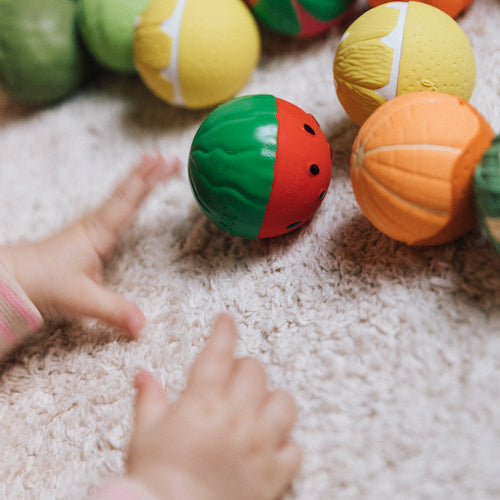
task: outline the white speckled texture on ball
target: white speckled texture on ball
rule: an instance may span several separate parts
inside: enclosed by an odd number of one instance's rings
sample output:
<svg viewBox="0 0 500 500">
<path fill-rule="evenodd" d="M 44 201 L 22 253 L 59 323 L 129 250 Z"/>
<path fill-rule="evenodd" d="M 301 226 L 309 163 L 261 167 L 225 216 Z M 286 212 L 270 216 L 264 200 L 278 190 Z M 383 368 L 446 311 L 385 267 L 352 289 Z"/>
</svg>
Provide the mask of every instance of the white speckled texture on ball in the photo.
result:
<svg viewBox="0 0 500 500">
<path fill-rule="evenodd" d="M 173 399 L 184 386 L 186 370 L 204 342 L 213 316 L 225 308 L 238 320 L 241 341 L 237 352 L 258 357 L 267 367 L 272 385 L 286 388 L 295 396 L 301 413 L 294 436 L 304 447 L 304 463 L 286 500 L 381 499 L 492 499 L 500 497 L 500 259 L 478 230 L 452 244 L 434 248 L 410 248 L 386 238 L 371 225 L 357 207 L 347 174 L 350 148 L 358 130 L 338 103 L 332 79 L 333 56 L 346 24 L 318 39 L 306 41 L 289 40 L 265 33 L 261 62 L 240 94 L 272 93 L 315 115 L 334 151 L 332 183 L 321 207 L 309 223 L 297 231 L 276 239 L 248 242 L 222 233 L 201 214 L 192 195 L 185 169 L 180 177 L 151 195 L 105 271 L 108 284 L 142 306 L 149 321 L 141 341 L 127 342 L 116 332 L 94 322 L 53 324 L 1 366 L 0 399 L 1 430 L 0 499 L 66 500 L 83 498 L 100 482 L 123 471 L 123 461 L 131 428 L 134 374 L 143 367 L 157 375 Z M 101 201 L 143 151 L 158 149 L 166 155 L 178 154 L 185 165 L 194 133 L 208 112 L 191 112 L 163 104 L 137 78 L 106 74 L 59 106 L 28 112 L 0 96 L 0 242 L 44 237 Z M 472 42 L 477 64 L 476 84 L 471 102 L 500 132 L 500 1 L 477 0 L 458 21 Z"/>
</svg>

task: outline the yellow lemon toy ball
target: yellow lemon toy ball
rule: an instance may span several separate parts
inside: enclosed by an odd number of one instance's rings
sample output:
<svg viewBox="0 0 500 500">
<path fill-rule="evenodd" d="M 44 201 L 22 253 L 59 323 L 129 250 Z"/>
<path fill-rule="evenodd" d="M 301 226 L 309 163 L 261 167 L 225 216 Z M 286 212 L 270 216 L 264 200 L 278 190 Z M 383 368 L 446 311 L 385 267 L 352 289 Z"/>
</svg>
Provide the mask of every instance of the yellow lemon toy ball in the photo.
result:
<svg viewBox="0 0 500 500">
<path fill-rule="evenodd" d="M 439 9 L 421 2 L 411 1 L 407 2 L 391 2 L 370 9 L 353 22 L 344 34 L 337 48 L 334 61 L 334 80 L 338 97 L 345 111 L 360 126 L 377 107 L 399 95 L 419 91 L 435 91 L 455 95 L 469 100 L 473 91 L 475 80 L 475 60 L 471 45 L 466 35 L 454 19 Z"/>
<path fill-rule="evenodd" d="M 249 8 L 240 0 L 152 0 L 143 12 L 136 26 L 134 34 L 134 58 L 137 70 L 145 83 L 159 98 L 171 104 L 193 109 L 206 108 L 230 99 L 243 87 L 256 65 L 260 55 L 260 36 L 256 22 Z"/>
</svg>

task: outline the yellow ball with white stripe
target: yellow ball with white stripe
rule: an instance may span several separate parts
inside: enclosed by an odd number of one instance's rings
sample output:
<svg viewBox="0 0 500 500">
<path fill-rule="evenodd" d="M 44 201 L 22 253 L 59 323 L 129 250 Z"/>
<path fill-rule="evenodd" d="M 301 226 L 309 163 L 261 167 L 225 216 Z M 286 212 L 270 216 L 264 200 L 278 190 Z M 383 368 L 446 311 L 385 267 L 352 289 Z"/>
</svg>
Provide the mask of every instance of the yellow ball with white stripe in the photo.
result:
<svg viewBox="0 0 500 500">
<path fill-rule="evenodd" d="M 134 59 L 136 67 L 145 84 L 161 99 L 171 104 L 193 109 L 209 107 L 220 103 L 232 97 L 244 86 L 256 65 L 260 55 L 260 36 L 256 22 L 250 11 L 242 0 L 152 0 L 143 12 L 135 27 L 134 36 Z"/>
<path fill-rule="evenodd" d="M 437 8 L 418 1 L 386 3 L 369 10 L 354 21 L 344 34 L 337 48 L 334 61 L 334 80 L 338 97 L 345 110 L 357 124 L 361 125 L 378 106 L 399 95 L 419 91 L 436 91 L 459 96 L 469 101 L 473 91 L 475 80 L 475 59 L 471 45 L 465 33 L 453 18 Z"/>
</svg>

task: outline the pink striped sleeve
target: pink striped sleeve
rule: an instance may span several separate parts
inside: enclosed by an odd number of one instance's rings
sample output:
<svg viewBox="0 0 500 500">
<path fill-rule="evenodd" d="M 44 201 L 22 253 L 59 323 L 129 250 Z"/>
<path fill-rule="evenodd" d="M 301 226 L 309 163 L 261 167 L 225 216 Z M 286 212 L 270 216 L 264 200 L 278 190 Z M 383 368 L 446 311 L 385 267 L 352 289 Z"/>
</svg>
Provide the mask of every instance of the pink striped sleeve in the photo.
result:
<svg viewBox="0 0 500 500">
<path fill-rule="evenodd" d="M 4 267 L 0 265 L 0 359 L 4 356 L 25 338 L 40 329 L 43 324 L 42 316 L 21 288 L 8 271 Z"/>
<path fill-rule="evenodd" d="M 110 482 L 100 487 L 95 494 L 87 500 L 158 500 L 158 498 L 154 495 L 140 482 L 130 478 L 124 477 Z"/>
</svg>

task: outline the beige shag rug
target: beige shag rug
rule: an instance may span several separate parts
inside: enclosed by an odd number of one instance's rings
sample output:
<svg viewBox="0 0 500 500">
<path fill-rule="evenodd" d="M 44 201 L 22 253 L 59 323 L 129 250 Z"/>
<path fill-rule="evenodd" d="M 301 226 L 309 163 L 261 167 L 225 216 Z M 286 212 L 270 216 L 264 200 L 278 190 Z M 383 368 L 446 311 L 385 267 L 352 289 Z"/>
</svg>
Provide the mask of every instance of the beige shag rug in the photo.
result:
<svg viewBox="0 0 500 500">
<path fill-rule="evenodd" d="M 435 248 L 410 248 L 383 235 L 367 221 L 355 202 L 348 175 L 350 148 L 358 129 L 339 106 L 332 81 L 332 61 L 344 27 L 311 41 L 290 41 L 264 32 L 262 61 L 240 94 L 270 93 L 294 103 L 316 116 L 334 150 L 331 188 L 312 222 L 285 237 L 249 242 L 224 234 L 202 215 L 191 194 L 187 172 L 152 195 L 123 239 L 105 274 L 110 286 L 138 302 L 150 321 L 140 341 L 128 342 L 107 326 L 90 321 L 49 325 L 34 341 L 20 349 L 0 368 L 0 499 L 80 499 L 90 492 L 96 484 L 121 472 L 131 427 L 134 374 L 143 367 L 157 375 L 173 398 L 182 390 L 187 368 L 203 344 L 215 313 L 228 309 L 237 318 L 241 340 L 238 353 L 254 355 L 266 365 L 273 385 L 288 389 L 297 399 L 301 414 L 294 436 L 305 448 L 303 468 L 287 498 L 297 500 L 364 499 L 500 499 L 500 260 L 478 230 L 453 243 Z M 192 138 L 208 111 L 191 112 L 164 105 L 136 78 L 104 74 L 60 105 L 30 112 L 0 96 L 0 242 L 44 237 L 102 201 L 145 150 L 179 155 L 186 166 Z M 500 3 L 496 0 L 477 0 L 459 20 L 473 46 L 477 64 L 477 82 L 471 102 L 500 132 Z"/>
</svg>

